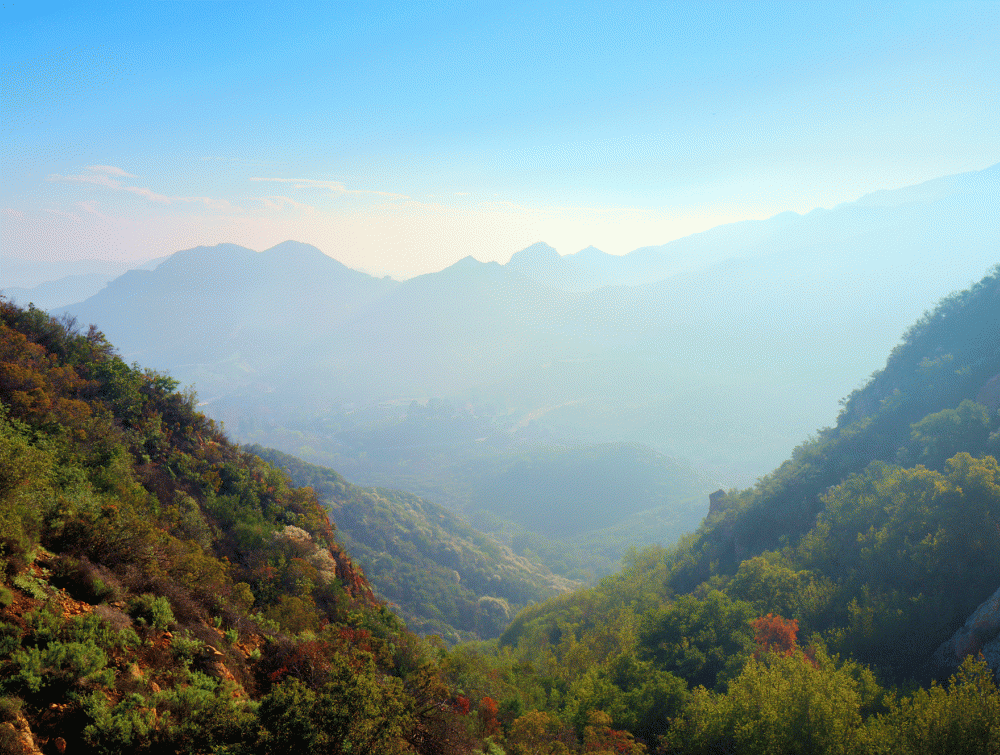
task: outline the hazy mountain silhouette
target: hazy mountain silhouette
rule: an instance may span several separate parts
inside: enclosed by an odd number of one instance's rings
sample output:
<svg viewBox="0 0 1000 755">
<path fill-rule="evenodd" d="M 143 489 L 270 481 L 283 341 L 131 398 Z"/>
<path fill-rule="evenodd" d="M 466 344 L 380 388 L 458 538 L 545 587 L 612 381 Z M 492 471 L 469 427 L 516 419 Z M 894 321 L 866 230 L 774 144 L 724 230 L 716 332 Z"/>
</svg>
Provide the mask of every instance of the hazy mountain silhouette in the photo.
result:
<svg viewBox="0 0 1000 755">
<path fill-rule="evenodd" d="M 881 190 L 829 210 L 820 208 L 803 215 L 787 211 L 766 220 L 751 220 L 724 225 L 658 246 L 642 247 L 618 258 L 591 248 L 561 257 L 545 244 L 536 244 L 513 255 L 507 266 L 539 282 L 568 291 L 590 291 L 608 285 L 640 285 L 655 282 L 729 259 L 753 259 L 786 252 L 800 253 L 822 243 L 829 250 L 900 254 L 911 264 L 924 257 L 956 256 L 942 252 L 941 242 L 962 246 L 962 257 L 980 257 L 995 243 L 998 214 L 996 199 L 1000 164 L 980 171 L 948 176 L 896 190 Z M 964 286 L 983 272 L 970 266 L 966 277 L 955 285 Z"/>
<path fill-rule="evenodd" d="M 506 266 L 466 258 L 444 270 L 398 283 L 352 271 L 309 245 L 287 242 L 259 254 L 230 244 L 178 252 L 152 272 L 130 272 L 84 303 L 66 308 L 85 322 L 97 322 L 128 358 L 171 371 L 181 380 L 196 383 L 204 398 L 242 394 L 257 415 L 270 406 L 287 422 L 291 407 L 302 422 L 311 414 L 437 396 L 468 404 L 499 406 L 513 427 L 545 428 L 550 435 L 587 442 L 636 441 L 718 471 L 727 479 L 749 481 L 781 460 L 803 435 L 832 421 L 845 386 L 861 384 L 910 322 L 937 299 L 981 276 L 995 261 L 1000 228 L 996 206 L 1000 166 L 872 195 L 836 208 L 730 225 L 616 258 L 591 248 L 563 258 L 542 243 L 517 253 Z M 633 285 L 593 285 L 599 276 Z"/>
<path fill-rule="evenodd" d="M 127 272 L 90 299 L 67 308 L 82 321 L 99 323 L 127 358 L 173 371 L 181 380 L 196 381 L 202 391 L 214 392 L 259 381 L 267 369 L 284 367 L 310 333 L 338 326 L 393 288 L 394 281 L 375 278 L 348 268 L 306 243 L 287 241 L 260 253 L 231 243 L 176 252 L 152 271 L 136 270 Z"/>
</svg>

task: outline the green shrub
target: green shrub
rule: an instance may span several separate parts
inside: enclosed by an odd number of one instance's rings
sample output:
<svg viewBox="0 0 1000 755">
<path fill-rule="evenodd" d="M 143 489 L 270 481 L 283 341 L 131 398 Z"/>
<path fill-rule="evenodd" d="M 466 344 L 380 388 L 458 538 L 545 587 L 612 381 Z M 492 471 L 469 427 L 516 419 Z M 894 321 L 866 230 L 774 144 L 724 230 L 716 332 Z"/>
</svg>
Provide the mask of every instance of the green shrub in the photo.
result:
<svg viewBox="0 0 1000 755">
<path fill-rule="evenodd" d="M 82 642 L 91 642 L 109 652 L 122 651 L 139 647 L 141 641 L 133 629 L 128 627 L 119 631 L 93 612 L 74 617 L 64 625 L 61 635 L 68 641 Z"/>
<path fill-rule="evenodd" d="M 239 745 L 254 730 L 256 705 L 233 696 L 234 686 L 231 682 L 220 682 L 202 673 L 191 671 L 188 684 L 164 690 L 156 696 L 155 700 L 159 721 L 159 745 L 167 752 L 230 752 L 226 745 Z"/>
<path fill-rule="evenodd" d="M 176 633 L 171 640 L 171 649 L 176 660 L 186 667 L 206 653 L 208 647 L 203 643 L 186 632 L 184 633 Z"/>
<path fill-rule="evenodd" d="M 27 574 L 18 574 L 12 581 L 14 586 L 31 597 L 37 600 L 45 600 L 48 596 L 42 581 L 35 577 Z"/>
<path fill-rule="evenodd" d="M 20 712 L 23 700 L 13 697 L 0 697 L 0 723 L 5 722 L 11 722 L 17 719 Z"/>
<path fill-rule="evenodd" d="M 15 625 L 4 622 L 0 622 L 0 658 L 7 658 L 21 646 L 21 630 Z"/>
<path fill-rule="evenodd" d="M 141 626 L 148 627 L 157 631 L 164 631 L 174 624 L 175 620 L 169 601 L 164 596 L 156 596 L 150 593 L 145 593 L 131 599 L 128 606 L 128 614 Z"/>
<path fill-rule="evenodd" d="M 91 752 L 97 755 L 123 755 L 144 750 L 150 744 L 156 721 L 156 712 L 145 698 L 135 693 L 128 695 L 112 707 L 103 695 L 95 693 L 85 698 L 83 708 L 91 723 L 86 726 L 83 732 L 83 737 Z"/>
<path fill-rule="evenodd" d="M 114 685 L 114 672 L 106 667 L 108 659 L 103 650 L 91 642 L 85 643 L 70 642 L 66 643 L 55 641 L 43 648 L 29 647 L 17 651 L 10 657 L 18 673 L 8 682 L 12 687 L 24 689 L 33 694 L 52 691 L 52 697 L 59 697 L 73 686 Z"/>
</svg>

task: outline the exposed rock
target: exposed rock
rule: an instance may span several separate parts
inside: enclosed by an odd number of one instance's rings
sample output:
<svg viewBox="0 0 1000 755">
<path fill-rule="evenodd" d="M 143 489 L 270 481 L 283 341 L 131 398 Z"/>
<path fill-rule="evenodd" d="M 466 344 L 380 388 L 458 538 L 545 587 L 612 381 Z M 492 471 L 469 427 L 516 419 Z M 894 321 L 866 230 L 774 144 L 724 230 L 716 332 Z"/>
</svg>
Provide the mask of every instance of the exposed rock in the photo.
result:
<svg viewBox="0 0 1000 755">
<path fill-rule="evenodd" d="M 976 398 L 976 402 L 985 406 L 992 411 L 1000 407 L 1000 373 L 990 378 L 983 386 L 978 393 Z"/>
<path fill-rule="evenodd" d="M 999 589 L 976 609 L 961 628 L 956 631 L 948 640 L 941 644 L 932 657 L 932 664 L 943 669 L 949 669 L 957 667 L 967 655 L 982 653 L 987 663 L 995 673 L 1000 669 L 1000 589 Z"/>
<path fill-rule="evenodd" d="M 725 490 L 719 489 L 709 495 L 709 503 L 710 503 L 708 516 L 711 517 L 722 512 L 729 508 L 732 502 L 728 497 Z"/>
<path fill-rule="evenodd" d="M 22 713 L 18 712 L 14 720 L 0 724 L 0 728 L 5 730 L 0 740 L 12 747 L 16 747 L 15 742 L 20 745 L 20 749 L 16 751 L 25 755 L 43 755 L 31 731 L 29 723 Z"/>
</svg>

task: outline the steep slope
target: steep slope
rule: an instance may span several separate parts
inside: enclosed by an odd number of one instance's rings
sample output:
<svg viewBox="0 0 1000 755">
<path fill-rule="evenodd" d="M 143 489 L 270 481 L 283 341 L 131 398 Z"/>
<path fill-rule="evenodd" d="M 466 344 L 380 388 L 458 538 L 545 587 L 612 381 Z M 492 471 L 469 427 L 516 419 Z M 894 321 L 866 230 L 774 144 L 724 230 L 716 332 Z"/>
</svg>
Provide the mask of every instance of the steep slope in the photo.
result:
<svg viewBox="0 0 1000 755">
<path fill-rule="evenodd" d="M 127 365 L 94 327 L 85 335 L 37 310 L 22 310 L 0 299 L 0 717 L 0 747 L 4 752 L 191 753 L 226 752 L 442 752 L 465 747 L 469 737 L 441 676 L 437 652 L 423 644 L 374 598 L 365 576 L 351 563 L 312 490 L 291 488 L 287 475 L 231 444 L 169 377 Z"/>
<path fill-rule="evenodd" d="M 437 634 L 449 640 L 488 639 L 498 636 L 512 616 L 529 602 L 537 602 L 579 585 L 554 575 L 535 560 L 521 557 L 492 537 L 477 531 L 449 510 L 408 493 L 393 490 L 362 488 L 348 483 L 334 471 L 305 462 L 272 449 L 252 445 L 245 450 L 288 472 L 295 484 L 311 487 L 329 512 L 340 537 L 368 576 L 380 597 L 392 602 L 411 630 L 427 634 Z"/>
<path fill-rule="evenodd" d="M 699 529 L 676 547 L 629 552 L 624 569 L 595 585 L 523 610 L 501 637 L 501 649 L 489 658 L 494 670 L 536 669 L 519 679 L 517 698 L 537 701 L 551 721 L 590 721 L 588 711 L 604 710 L 608 727 L 620 727 L 659 752 L 922 752 L 987 751 L 998 744 L 1000 697 L 996 681 L 1000 626 L 997 585 L 1000 568 L 1000 446 L 1000 268 L 967 290 L 948 297 L 911 327 L 879 373 L 847 398 L 837 424 L 800 446 L 789 460 L 750 489 L 713 495 L 710 513 Z"/>
<path fill-rule="evenodd" d="M 980 613 L 990 617 L 955 635 L 974 611 L 997 591 L 1000 559 L 1000 468 L 994 456 L 1000 452 L 1000 269 L 969 289 L 948 297 L 913 326 L 869 384 L 848 396 L 836 426 L 798 447 L 790 459 L 749 489 L 714 497 L 710 513 L 698 530 L 673 549 L 652 549 L 632 555 L 628 568 L 589 591 L 562 597 L 524 611 L 501 638 L 527 655 L 547 652 L 550 633 L 560 626 L 560 647 L 567 647 L 566 631 L 579 643 L 594 642 L 609 631 L 618 638 L 591 660 L 609 664 L 618 653 L 633 653 L 661 670 L 683 676 L 689 683 L 723 687 L 750 657 L 751 618 L 774 614 L 791 621 L 816 649 L 825 647 L 873 666 L 883 681 L 924 680 L 952 672 L 937 665 L 947 656 L 954 664 L 995 640 L 997 622 L 987 605 Z M 611 629 L 594 615 L 616 615 L 622 627 L 642 626 L 638 638 L 629 630 Z"/>
</svg>

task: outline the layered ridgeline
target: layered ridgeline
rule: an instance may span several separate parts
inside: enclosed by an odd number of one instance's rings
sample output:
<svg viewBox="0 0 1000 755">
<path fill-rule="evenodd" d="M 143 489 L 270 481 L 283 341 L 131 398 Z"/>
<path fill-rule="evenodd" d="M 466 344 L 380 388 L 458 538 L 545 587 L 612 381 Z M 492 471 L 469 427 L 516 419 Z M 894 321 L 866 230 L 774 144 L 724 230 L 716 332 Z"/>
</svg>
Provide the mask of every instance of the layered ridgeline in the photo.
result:
<svg viewBox="0 0 1000 755">
<path fill-rule="evenodd" d="M 403 417 L 385 417 L 368 425 L 355 424 L 336 433 L 337 444 L 322 442 L 333 430 L 328 427 L 299 432 L 277 429 L 262 433 L 261 440 L 285 447 L 360 482 L 375 484 L 387 480 L 462 515 L 476 528 L 492 533 L 521 557 L 538 559 L 554 572 L 569 579 L 590 581 L 616 570 L 628 546 L 673 543 L 682 535 L 695 529 L 707 512 L 713 481 L 685 464 L 639 444 L 618 443 L 567 445 L 542 435 L 514 440 L 509 432 L 446 401 L 432 400 L 423 405 L 413 401 Z"/>
<path fill-rule="evenodd" d="M 333 470 L 313 465 L 272 449 L 252 445 L 245 450 L 288 472 L 294 484 L 311 487 L 329 512 L 340 539 L 364 571 L 379 596 L 391 602 L 411 630 L 426 634 L 436 634 L 450 641 L 496 638 L 521 608 L 580 585 L 554 574 L 533 558 L 518 555 L 498 540 L 478 531 L 448 509 L 403 491 L 364 488 L 350 484 Z"/>
<path fill-rule="evenodd" d="M 504 266 L 467 258 L 445 270 L 396 283 L 348 270 L 310 246 L 288 242 L 259 254 L 230 245 L 181 251 L 152 271 L 132 272 L 67 311 L 101 325 L 124 354 L 197 386 L 208 411 L 243 441 L 259 442 L 346 472 L 347 465 L 323 457 L 343 450 L 346 434 L 366 416 L 370 426 L 404 419 L 412 400 L 444 399 L 523 446 L 541 439 L 567 444 L 640 443 L 729 480 L 750 481 L 782 461 L 798 440 L 830 417 L 839 398 L 873 372 L 905 328 L 934 300 L 979 278 L 991 265 L 1000 228 L 995 207 L 1000 168 L 994 168 L 873 195 L 830 209 L 730 225 L 618 258 L 592 249 L 562 258 L 542 245 L 523 251 Z M 413 489 L 388 473 L 375 452 L 350 460 L 364 472 L 349 478 L 370 485 Z M 289 442 L 299 432 L 308 436 L 306 443 Z"/>
<path fill-rule="evenodd" d="M 910 328 L 880 371 L 845 400 L 837 423 L 798 447 L 790 459 L 751 488 L 713 496 L 712 511 L 698 530 L 672 549 L 653 548 L 632 552 L 624 570 L 595 586 L 525 609 L 502 636 L 500 653 L 466 653 L 482 687 L 511 710 L 538 709 L 538 727 L 584 726 L 594 709 L 606 712 L 610 723 L 663 752 L 867 752 L 906 753 L 989 752 L 1000 748 L 1000 697 L 991 671 L 974 660 L 980 653 L 994 670 L 1000 669 L 1000 463 L 1000 272 L 999 268 L 970 289 L 947 297 Z M 533 668 L 515 687 L 489 681 L 510 668 Z M 955 674 L 949 683 L 916 688 Z"/>
<path fill-rule="evenodd" d="M 36 310 L 22 310 L 0 299 L 0 751 L 7 753 L 375 753 L 468 751 L 475 731 L 445 685 L 439 652 L 423 643 L 374 597 L 365 577 L 348 558 L 313 491 L 292 487 L 286 474 L 232 445 L 169 377 L 127 365 L 95 328 L 85 334 Z"/>
</svg>

